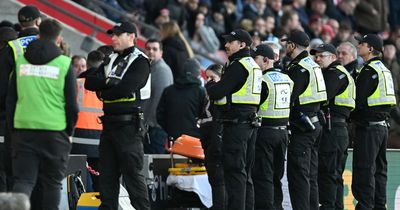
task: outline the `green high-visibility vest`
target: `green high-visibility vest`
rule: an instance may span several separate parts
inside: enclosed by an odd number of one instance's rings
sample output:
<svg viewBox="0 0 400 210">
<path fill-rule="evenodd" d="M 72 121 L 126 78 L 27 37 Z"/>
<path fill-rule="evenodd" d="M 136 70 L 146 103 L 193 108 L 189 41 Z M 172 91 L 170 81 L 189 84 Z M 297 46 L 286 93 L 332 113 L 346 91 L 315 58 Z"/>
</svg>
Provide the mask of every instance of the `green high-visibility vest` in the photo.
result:
<svg viewBox="0 0 400 210">
<path fill-rule="evenodd" d="M 16 105 L 14 120 L 14 127 L 18 129 L 33 129 L 57 131 L 65 130 L 66 126 L 65 97 L 64 92 L 65 78 L 69 69 L 71 60 L 68 56 L 61 55 L 44 65 L 34 65 L 29 63 L 24 56 L 19 56 L 16 61 L 16 82 L 18 99 Z"/>
<path fill-rule="evenodd" d="M 371 68 L 375 70 L 378 76 L 379 81 L 377 87 L 373 93 L 367 98 L 368 106 L 373 107 L 371 106 L 389 105 L 393 106 L 396 105 L 396 102 L 394 86 L 392 75 L 390 71 L 386 67 L 380 60 L 375 60 L 377 61 L 373 61 L 368 64 Z"/>
<path fill-rule="evenodd" d="M 231 100 L 233 104 L 244 104 L 257 105 L 260 103 L 260 99 L 262 78 L 262 72 L 260 68 L 253 58 L 249 57 L 242 57 L 239 61 L 245 68 L 248 72 L 248 76 L 245 83 L 243 85 L 239 90 L 231 95 Z M 221 99 L 214 102 L 218 105 L 223 105 L 227 104 L 227 100 L 225 96 Z"/>
<path fill-rule="evenodd" d="M 300 94 L 299 99 L 300 105 L 315 103 L 325 101 L 327 100 L 327 96 L 325 83 L 321 69 L 319 65 L 314 62 L 312 58 L 308 57 L 304 57 L 299 63 L 299 65 L 309 72 L 309 82 L 306 89 L 303 93 Z"/>
<path fill-rule="evenodd" d="M 293 88 L 293 82 L 288 75 L 282 73 L 277 71 L 268 71 L 263 76 L 263 82 L 267 83 L 268 89 L 268 95 L 265 101 L 260 105 L 260 109 L 258 113 L 262 118 L 288 118 L 290 113 L 290 101 L 291 95 Z"/>
</svg>

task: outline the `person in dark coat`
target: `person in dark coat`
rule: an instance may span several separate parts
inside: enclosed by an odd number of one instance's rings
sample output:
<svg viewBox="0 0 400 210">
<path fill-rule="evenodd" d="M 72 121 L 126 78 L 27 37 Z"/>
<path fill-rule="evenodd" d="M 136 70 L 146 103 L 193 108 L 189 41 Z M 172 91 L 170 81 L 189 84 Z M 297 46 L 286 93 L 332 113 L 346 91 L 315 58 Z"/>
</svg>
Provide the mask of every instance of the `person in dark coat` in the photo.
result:
<svg viewBox="0 0 400 210">
<path fill-rule="evenodd" d="M 188 59 L 183 63 L 183 68 L 185 71 L 185 76 L 176 79 L 174 84 L 166 88 L 163 93 L 157 108 L 157 121 L 167 133 L 169 137 L 175 139 L 184 134 L 199 138 L 200 136 L 200 132 L 197 125 L 197 121 L 202 113 L 204 104 L 206 103 L 206 95 L 205 90 L 201 85 L 201 81 L 199 80 L 200 72 L 200 65 L 196 59 Z"/>
</svg>

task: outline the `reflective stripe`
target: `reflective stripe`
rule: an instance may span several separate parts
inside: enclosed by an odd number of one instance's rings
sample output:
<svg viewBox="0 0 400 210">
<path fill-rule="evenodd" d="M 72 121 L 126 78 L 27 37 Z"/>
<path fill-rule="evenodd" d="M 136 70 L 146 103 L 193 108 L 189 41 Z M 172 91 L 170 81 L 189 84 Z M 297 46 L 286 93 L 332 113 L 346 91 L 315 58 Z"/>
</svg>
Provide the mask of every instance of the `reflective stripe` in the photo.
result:
<svg viewBox="0 0 400 210">
<path fill-rule="evenodd" d="M 99 113 L 103 113 L 103 110 L 100 108 L 90 107 L 86 107 L 84 103 L 84 80 L 82 79 L 77 79 L 78 91 L 78 96 L 77 94 L 78 102 L 77 100 L 79 107 L 79 111 L 88 112 Z"/>
<path fill-rule="evenodd" d="M 261 117 L 266 118 L 288 118 L 290 113 L 290 99 L 293 88 L 293 82 L 288 75 L 282 73 L 277 71 L 271 71 L 263 74 L 263 81 L 267 84 L 268 88 L 268 95 L 264 103 L 260 105 L 260 109 L 258 113 Z"/>
<path fill-rule="evenodd" d="M 310 57 L 307 57 L 302 59 L 299 63 L 299 65 L 309 72 L 309 82 L 306 89 L 303 93 L 300 94 L 299 99 L 300 105 L 308 104 L 325 101 L 327 100 L 326 88 L 325 83 L 322 72 L 320 66 L 313 61 Z"/>
<path fill-rule="evenodd" d="M 0 136 L 0 143 L 4 143 L 4 136 Z"/>
<path fill-rule="evenodd" d="M 119 98 L 121 99 L 111 100 L 105 100 L 102 102 L 106 103 L 110 103 L 125 102 L 133 102 L 137 100 L 134 98 Z"/>
<path fill-rule="evenodd" d="M 342 106 L 349 107 L 353 110 L 355 107 L 355 98 L 356 92 L 355 83 L 353 78 L 350 74 L 343 66 L 339 65 L 335 67 L 341 72 L 345 74 L 348 81 L 348 84 L 345 90 L 341 93 L 334 97 L 334 104 L 338 106 Z"/>
<path fill-rule="evenodd" d="M 92 145 L 99 145 L 100 140 L 98 139 L 83 138 L 77 137 L 73 137 L 72 139 L 73 143 L 81 144 Z"/>
<path fill-rule="evenodd" d="M 394 86 L 392 75 L 390 71 L 384 65 L 380 60 L 376 60 L 378 61 L 373 61 L 368 65 L 372 68 L 377 72 L 378 77 L 379 81 L 378 80 L 378 85 L 373 94 L 368 97 L 368 106 L 392 105 L 392 106 L 396 105 L 396 102 Z"/>
<path fill-rule="evenodd" d="M 248 76 L 245 82 L 241 88 L 236 92 L 231 95 L 231 102 L 234 104 L 251 104 L 258 105 L 260 101 L 261 88 L 262 78 L 262 73 L 258 65 L 253 58 L 249 57 L 242 57 L 239 61 L 244 67 L 248 72 Z M 224 105 L 228 102 L 226 97 L 224 97 L 219 100 L 216 100 L 214 103 L 218 105 Z"/>
</svg>

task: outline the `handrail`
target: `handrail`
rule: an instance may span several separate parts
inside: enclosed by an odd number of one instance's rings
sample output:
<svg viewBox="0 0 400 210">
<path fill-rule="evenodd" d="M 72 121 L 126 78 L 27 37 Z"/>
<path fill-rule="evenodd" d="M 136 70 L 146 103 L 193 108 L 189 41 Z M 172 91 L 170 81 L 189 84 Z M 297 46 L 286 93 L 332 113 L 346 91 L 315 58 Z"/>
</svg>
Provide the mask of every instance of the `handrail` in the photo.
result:
<svg viewBox="0 0 400 210">
<path fill-rule="evenodd" d="M 78 16 L 53 4 L 50 1 L 46 0 L 40 0 L 38 1 L 58 11 L 59 12 L 69 16 L 85 24 L 90 26 L 90 27 L 94 28 L 94 32 L 93 33 L 97 32 L 95 31 L 99 31 L 105 33 L 107 31 L 93 23 L 82 18 Z M 93 37 L 93 34 L 92 35 Z"/>
<path fill-rule="evenodd" d="M 151 25 L 139 20 L 133 18 L 127 15 L 123 12 L 113 7 L 102 1 L 96 0 L 91 0 L 101 7 L 105 8 L 107 10 L 117 14 L 122 17 L 128 20 L 130 20 L 141 27 L 141 29 L 140 31 L 144 37 L 150 37 L 159 36 L 159 29 Z"/>
</svg>

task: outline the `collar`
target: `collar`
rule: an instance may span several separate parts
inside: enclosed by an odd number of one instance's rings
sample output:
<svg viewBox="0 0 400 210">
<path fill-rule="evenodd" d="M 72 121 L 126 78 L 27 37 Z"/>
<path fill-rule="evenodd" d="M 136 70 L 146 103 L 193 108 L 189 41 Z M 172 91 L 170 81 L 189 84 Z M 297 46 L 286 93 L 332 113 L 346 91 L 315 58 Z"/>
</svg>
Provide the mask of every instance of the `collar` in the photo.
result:
<svg viewBox="0 0 400 210">
<path fill-rule="evenodd" d="M 339 61 L 337 60 L 335 61 L 334 61 L 330 64 L 329 64 L 327 68 L 324 68 L 328 70 L 330 69 L 334 69 L 337 67 L 335 66 L 341 65 Z"/>
<path fill-rule="evenodd" d="M 245 48 L 246 49 L 242 49 L 237 52 L 233 54 L 228 58 L 230 62 L 232 62 L 241 58 L 246 57 L 250 57 L 250 50 Z"/>
<path fill-rule="evenodd" d="M 372 58 L 366 62 L 365 61 L 365 65 L 367 65 L 372 62 L 374 61 L 378 61 L 377 60 L 381 61 L 382 60 L 378 57 L 374 57 Z"/>
<path fill-rule="evenodd" d="M 299 63 L 301 59 L 305 58 L 305 57 L 309 56 L 308 52 L 305 50 L 298 55 L 290 62 L 288 66 L 290 66 L 295 63 Z"/>
<path fill-rule="evenodd" d="M 135 46 L 134 46 L 124 49 L 122 53 L 115 52 L 119 54 L 118 57 L 124 57 L 128 55 L 134 51 L 135 50 Z"/>
</svg>

